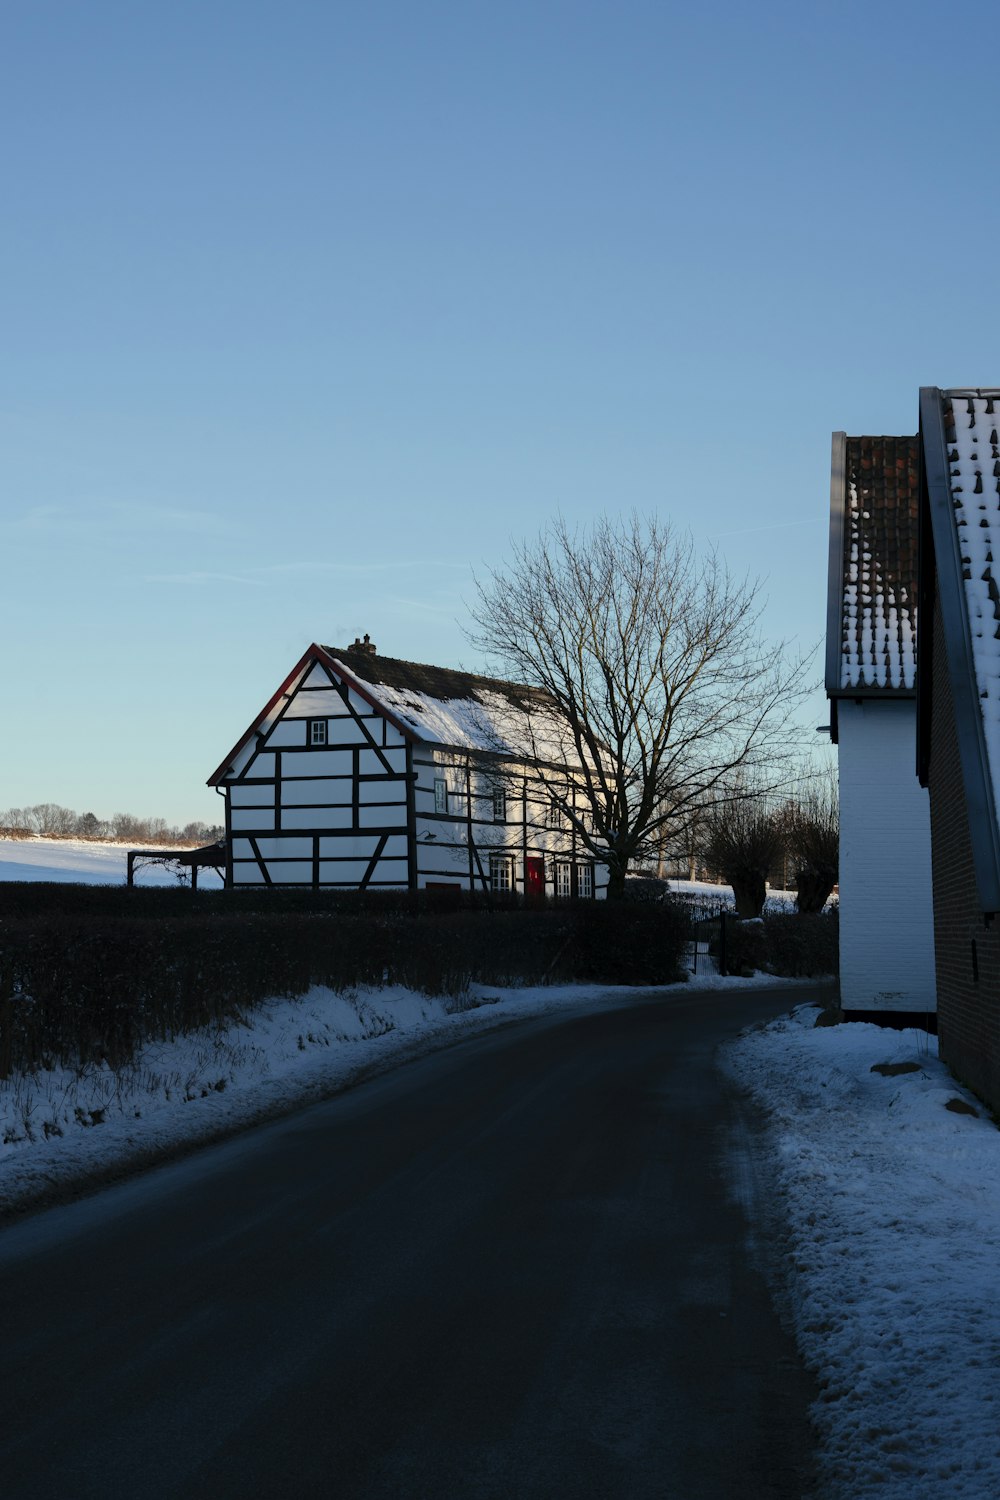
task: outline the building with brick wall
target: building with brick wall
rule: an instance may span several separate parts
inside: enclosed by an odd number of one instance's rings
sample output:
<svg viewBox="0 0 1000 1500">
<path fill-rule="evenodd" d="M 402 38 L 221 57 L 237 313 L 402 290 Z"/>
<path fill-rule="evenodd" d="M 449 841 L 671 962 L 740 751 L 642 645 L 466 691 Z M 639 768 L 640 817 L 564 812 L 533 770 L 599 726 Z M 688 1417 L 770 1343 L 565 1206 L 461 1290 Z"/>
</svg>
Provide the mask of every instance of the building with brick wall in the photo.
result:
<svg viewBox="0 0 1000 1500">
<path fill-rule="evenodd" d="M 996 579 L 1000 541 L 1000 389 L 930 389 L 920 391 L 921 482 L 920 487 L 921 545 L 919 592 L 918 769 L 930 797 L 935 941 L 941 1055 L 959 1078 L 1000 1111 L 1000 649 L 1000 592 Z"/>
<path fill-rule="evenodd" d="M 936 1007 L 929 798 L 916 777 L 916 705 L 919 452 L 918 437 L 850 436 L 837 432 L 833 437 L 826 671 L 833 741 L 838 744 L 840 803 L 840 974 L 842 1008 L 849 1018 L 932 1025 Z"/>
</svg>

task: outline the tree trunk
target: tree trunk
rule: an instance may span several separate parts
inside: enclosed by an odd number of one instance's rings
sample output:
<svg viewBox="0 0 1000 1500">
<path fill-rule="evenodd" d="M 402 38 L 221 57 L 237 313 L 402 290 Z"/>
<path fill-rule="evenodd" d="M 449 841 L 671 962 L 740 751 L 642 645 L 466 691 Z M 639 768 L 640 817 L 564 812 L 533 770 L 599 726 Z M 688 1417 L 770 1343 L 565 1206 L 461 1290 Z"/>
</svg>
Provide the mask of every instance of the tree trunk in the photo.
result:
<svg viewBox="0 0 1000 1500">
<path fill-rule="evenodd" d="M 835 878 L 821 871 L 805 870 L 800 872 L 797 885 L 797 896 L 796 905 L 799 913 L 814 913 L 822 911 L 835 883 Z"/>
<path fill-rule="evenodd" d="M 624 900 L 625 882 L 627 866 L 614 863 L 608 863 L 609 880 L 607 894 L 607 900 Z"/>
<path fill-rule="evenodd" d="M 762 876 L 748 875 L 738 879 L 733 879 L 731 883 L 734 894 L 737 915 L 742 920 L 748 920 L 761 916 L 766 898 L 766 883 Z"/>
</svg>

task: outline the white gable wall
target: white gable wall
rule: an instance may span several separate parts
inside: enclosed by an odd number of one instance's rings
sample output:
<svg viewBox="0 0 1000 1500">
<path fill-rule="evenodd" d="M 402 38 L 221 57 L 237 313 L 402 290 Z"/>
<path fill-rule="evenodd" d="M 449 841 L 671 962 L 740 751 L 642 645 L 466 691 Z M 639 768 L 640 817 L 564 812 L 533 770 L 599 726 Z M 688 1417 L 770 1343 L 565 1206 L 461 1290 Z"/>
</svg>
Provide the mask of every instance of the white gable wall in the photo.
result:
<svg viewBox="0 0 1000 1500">
<path fill-rule="evenodd" d="M 936 1003 L 928 793 L 918 783 L 915 770 L 916 706 L 912 699 L 845 701 L 838 702 L 840 802 L 841 806 L 840 871 L 840 921 L 841 1003 L 844 1010 L 936 1011 Z"/>
<path fill-rule="evenodd" d="M 232 836 L 232 878 L 234 885 L 270 883 L 355 887 L 365 881 L 373 887 L 407 888 L 408 880 L 406 750 L 403 736 L 355 692 L 344 697 L 322 669 L 315 665 L 299 676 L 234 761 L 232 774 L 224 778 L 229 797 L 229 824 Z M 326 720 L 326 745 L 313 747 L 307 732 L 307 719 Z"/>
</svg>

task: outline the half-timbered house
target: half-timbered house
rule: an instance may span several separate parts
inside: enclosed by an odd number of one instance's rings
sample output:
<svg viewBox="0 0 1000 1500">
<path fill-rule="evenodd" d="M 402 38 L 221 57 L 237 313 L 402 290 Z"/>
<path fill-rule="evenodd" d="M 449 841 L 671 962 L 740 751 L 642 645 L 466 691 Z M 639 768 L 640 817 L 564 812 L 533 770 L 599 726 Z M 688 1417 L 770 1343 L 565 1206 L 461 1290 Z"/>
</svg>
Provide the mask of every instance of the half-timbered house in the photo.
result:
<svg viewBox="0 0 1000 1500">
<path fill-rule="evenodd" d="M 346 649 L 312 644 L 208 782 L 225 794 L 228 886 L 291 885 L 319 888 L 400 889 L 450 888 L 555 897 L 598 897 L 607 894 L 607 867 L 584 842 L 591 829 L 569 728 L 548 696 L 536 689 L 473 674 L 380 656 L 367 636 Z"/>
</svg>

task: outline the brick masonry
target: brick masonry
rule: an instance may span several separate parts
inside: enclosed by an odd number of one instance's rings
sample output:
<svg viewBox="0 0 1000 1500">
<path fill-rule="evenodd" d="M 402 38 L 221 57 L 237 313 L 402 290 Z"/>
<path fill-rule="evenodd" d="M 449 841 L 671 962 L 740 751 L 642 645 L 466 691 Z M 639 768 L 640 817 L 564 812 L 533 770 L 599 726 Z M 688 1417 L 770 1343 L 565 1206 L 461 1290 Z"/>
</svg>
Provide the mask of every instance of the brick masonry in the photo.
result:
<svg viewBox="0 0 1000 1500">
<path fill-rule="evenodd" d="M 899 1011 L 931 1013 L 935 1010 L 934 956 L 929 797 L 917 780 L 915 703 L 912 698 L 852 700 L 844 698 L 838 705 L 841 821 L 840 877 L 841 939 L 841 1003 L 844 1011 Z"/>
<path fill-rule="evenodd" d="M 984 917 L 974 873 L 968 819 L 950 683 L 948 677 L 940 609 L 935 602 L 932 665 L 932 703 L 928 775 L 934 879 L 933 890 L 940 1054 L 956 1075 L 996 1111 L 1000 1111 L 1000 914 L 988 923 Z"/>
</svg>

